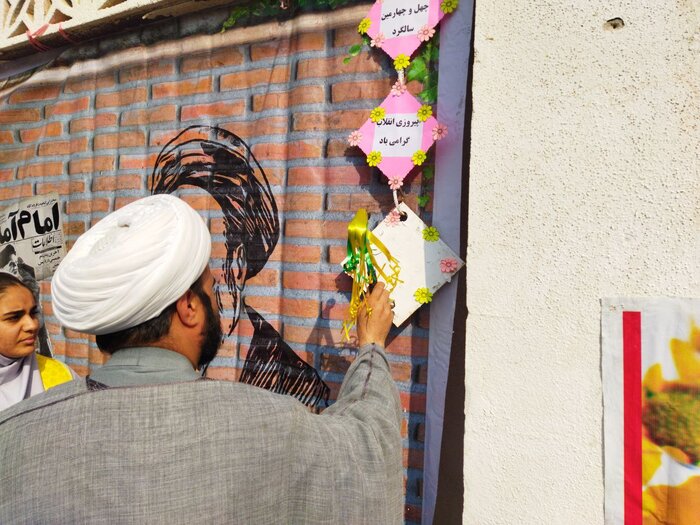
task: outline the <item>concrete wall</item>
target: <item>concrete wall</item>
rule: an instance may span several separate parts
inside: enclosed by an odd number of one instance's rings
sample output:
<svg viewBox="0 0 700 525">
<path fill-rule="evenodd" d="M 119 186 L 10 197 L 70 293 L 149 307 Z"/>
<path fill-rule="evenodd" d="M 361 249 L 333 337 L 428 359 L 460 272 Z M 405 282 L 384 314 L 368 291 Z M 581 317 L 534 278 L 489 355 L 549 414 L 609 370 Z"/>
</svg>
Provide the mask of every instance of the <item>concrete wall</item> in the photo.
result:
<svg viewBox="0 0 700 525">
<path fill-rule="evenodd" d="M 700 296 L 700 231 L 698 154 L 700 113 L 698 14 L 698 0 L 659 2 L 511 0 L 510 2 L 476 2 L 467 294 L 468 303 L 466 376 L 465 497 L 464 524 L 518 524 L 589 525 L 603 522 L 602 399 L 600 363 L 600 298 L 607 296 Z M 605 22 L 619 17 L 625 24 Z"/>
</svg>

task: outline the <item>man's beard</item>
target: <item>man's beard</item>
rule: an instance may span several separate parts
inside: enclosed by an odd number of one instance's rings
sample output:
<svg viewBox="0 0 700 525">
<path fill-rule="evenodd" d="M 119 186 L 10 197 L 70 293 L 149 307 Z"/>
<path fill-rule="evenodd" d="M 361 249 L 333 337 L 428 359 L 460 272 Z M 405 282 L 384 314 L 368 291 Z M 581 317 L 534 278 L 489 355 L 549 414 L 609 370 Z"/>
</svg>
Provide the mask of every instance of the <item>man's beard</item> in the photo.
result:
<svg viewBox="0 0 700 525">
<path fill-rule="evenodd" d="M 204 337 L 201 348 L 200 356 L 198 364 L 199 369 L 205 367 L 215 358 L 223 339 L 223 332 L 221 327 L 219 311 L 215 311 L 208 296 L 203 291 L 197 293 L 201 301 L 204 305 L 205 311 L 205 319 L 206 323 Z"/>
</svg>

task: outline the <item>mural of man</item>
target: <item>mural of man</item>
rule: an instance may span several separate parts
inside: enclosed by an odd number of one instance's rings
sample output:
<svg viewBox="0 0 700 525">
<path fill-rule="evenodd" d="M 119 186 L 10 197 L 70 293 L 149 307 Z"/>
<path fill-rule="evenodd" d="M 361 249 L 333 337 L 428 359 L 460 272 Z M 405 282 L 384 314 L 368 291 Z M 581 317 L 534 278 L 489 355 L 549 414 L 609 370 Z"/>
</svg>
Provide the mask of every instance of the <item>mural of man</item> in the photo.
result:
<svg viewBox="0 0 700 525">
<path fill-rule="evenodd" d="M 267 262 L 279 239 L 280 227 L 277 205 L 266 175 L 245 142 L 233 133 L 217 127 L 196 125 L 187 128 L 165 145 L 156 160 L 150 183 L 151 193 L 172 193 L 182 187 L 197 187 L 209 193 L 219 205 L 223 213 L 226 256 L 222 266 L 224 280 L 228 294 L 217 293 L 219 308 L 232 311 L 227 336 L 232 334 L 243 313 L 252 323 L 254 331 L 240 381 L 278 392 L 292 395 L 311 407 L 328 401 L 329 389 L 314 369 L 297 356 L 276 331 L 255 309 L 245 303 L 243 295 L 246 281 L 257 275 Z"/>
</svg>

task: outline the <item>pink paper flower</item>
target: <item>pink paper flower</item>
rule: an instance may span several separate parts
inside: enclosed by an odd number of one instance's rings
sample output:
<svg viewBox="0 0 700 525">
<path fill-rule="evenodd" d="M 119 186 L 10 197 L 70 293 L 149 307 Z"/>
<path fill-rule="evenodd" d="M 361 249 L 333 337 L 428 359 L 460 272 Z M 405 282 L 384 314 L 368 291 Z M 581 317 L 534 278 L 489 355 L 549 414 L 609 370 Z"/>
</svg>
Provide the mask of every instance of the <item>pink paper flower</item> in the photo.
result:
<svg viewBox="0 0 700 525">
<path fill-rule="evenodd" d="M 448 134 L 448 130 L 447 126 L 438 123 L 432 130 L 432 136 L 433 140 L 438 141 L 444 139 Z"/>
<path fill-rule="evenodd" d="M 389 186 L 391 190 L 397 190 L 401 188 L 403 184 L 402 180 L 398 178 L 392 178 L 390 179 L 389 180 Z"/>
<path fill-rule="evenodd" d="M 452 273 L 456 271 L 458 264 L 457 260 L 453 258 L 447 258 L 440 261 L 440 268 L 441 272 L 446 273 Z"/>
<path fill-rule="evenodd" d="M 362 133 L 358 130 L 359 131 L 354 131 L 349 135 L 347 140 L 351 147 L 352 146 L 358 146 L 362 139 Z"/>
<path fill-rule="evenodd" d="M 425 25 L 421 28 L 420 28 L 417 35 L 420 41 L 425 42 L 429 40 L 433 37 L 435 33 L 435 29 L 428 26 L 429 25 Z"/>
<path fill-rule="evenodd" d="M 397 97 L 402 95 L 407 92 L 407 87 L 405 83 L 404 83 L 399 80 L 399 81 L 395 82 L 392 87 L 391 90 L 391 95 L 395 97 Z"/>
<path fill-rule="evenodd" d="M 385 38 L 384 34 L 380 32 L 372 39 L 370 43 L 371 47 L 376 47 L 381 48 L 384 42 L 385 42 Z"/>
<path fill-rule="evenodd" d="M 384 220 L 387 226 L 393 227 L 398 225 L 401 221 L 401 216 L 399 212 L 395 209 L 388 214 Z"/>
</svg>

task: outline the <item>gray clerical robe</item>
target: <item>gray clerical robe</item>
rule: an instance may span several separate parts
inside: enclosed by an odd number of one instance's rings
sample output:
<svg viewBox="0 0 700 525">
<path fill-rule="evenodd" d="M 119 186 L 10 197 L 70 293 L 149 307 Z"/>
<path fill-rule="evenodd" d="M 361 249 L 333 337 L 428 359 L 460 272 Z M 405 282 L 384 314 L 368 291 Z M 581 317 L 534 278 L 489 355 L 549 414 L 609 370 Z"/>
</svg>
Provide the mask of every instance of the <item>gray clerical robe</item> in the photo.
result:
<svg viewBox="0 0 700 525">
<path fill-rule="evenodd" d="M 84 381 L 72 381 L 0 412 L 0 524 L 88 523 L 175 524 L 393 524 L 403 522 L 402 447 L 400 433 L 401 407 L 383 350 L 373 345 L 363 347 L 347 373 L 336 403 L 317 416 L 293 399 L 240 383 L 197 379 L 185 357 L 166 350 L 150 348 L 119 351 L 92 378 L 112 388 L 90 391 Z"/>
</svg>

